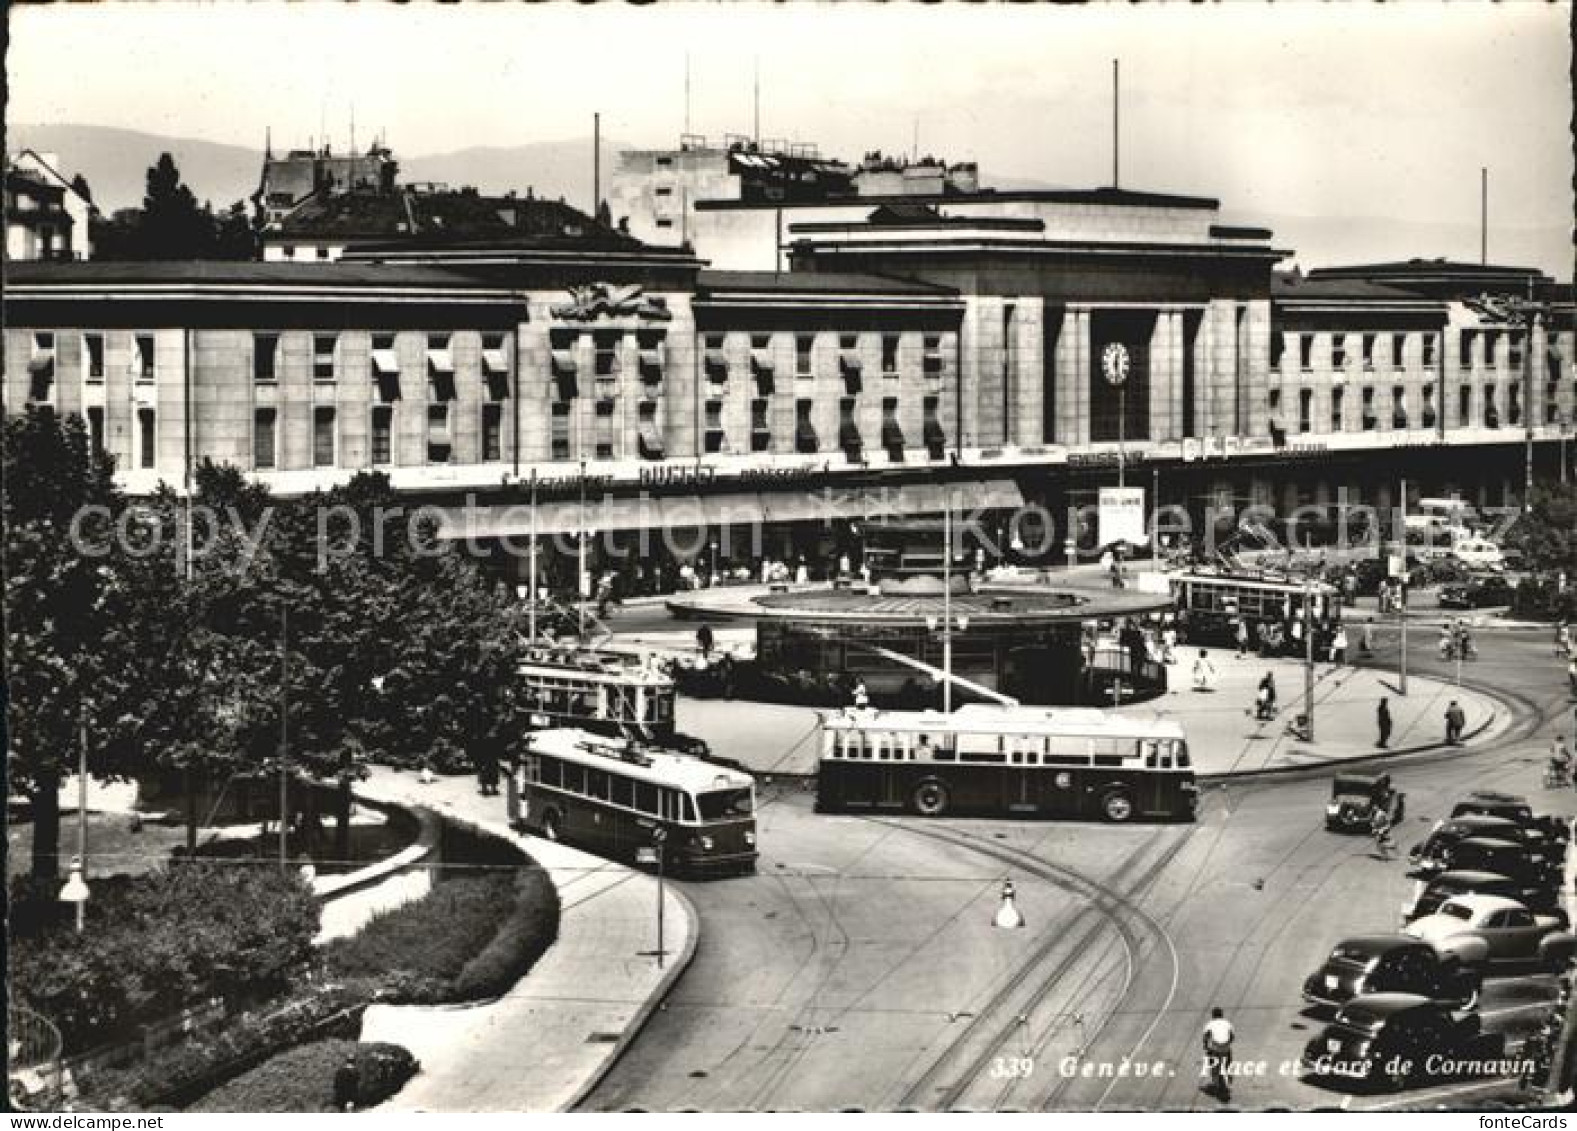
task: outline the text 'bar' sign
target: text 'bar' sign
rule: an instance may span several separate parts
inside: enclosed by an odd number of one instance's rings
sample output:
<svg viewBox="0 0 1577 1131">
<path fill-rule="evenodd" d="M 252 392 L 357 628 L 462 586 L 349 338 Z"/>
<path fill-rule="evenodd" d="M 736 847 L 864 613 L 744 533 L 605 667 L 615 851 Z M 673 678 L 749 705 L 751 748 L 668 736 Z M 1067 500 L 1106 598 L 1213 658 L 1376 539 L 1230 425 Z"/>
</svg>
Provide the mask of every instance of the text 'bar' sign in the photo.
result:
<svg viewBox="0 0 1577 1131">
<path fill-rule="evenodd" d="M 1145 492 L 1143 488 L 1103 488 L 1099 490 L 1098 509 L 1098 525 L 1100 544 L 1104 546 L 1120 541 L 1136 546 L 1146 544 L 1148 540 L 1145 524 Z"/>
</svg>

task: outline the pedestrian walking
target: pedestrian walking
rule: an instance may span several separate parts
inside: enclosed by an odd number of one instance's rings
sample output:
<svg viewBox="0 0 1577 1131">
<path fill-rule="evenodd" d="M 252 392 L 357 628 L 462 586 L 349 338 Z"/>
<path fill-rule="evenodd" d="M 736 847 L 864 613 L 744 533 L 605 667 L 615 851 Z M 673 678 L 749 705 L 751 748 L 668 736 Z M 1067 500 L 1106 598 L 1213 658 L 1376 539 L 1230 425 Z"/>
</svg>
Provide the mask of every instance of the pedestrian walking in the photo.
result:
<svg viewBox="0 0 1577 1131">
<path fill-rule="evenodd" d="M 1169 665 L 1176 663 L 1176 656 L 1175 651 L 1178 641 L 1176 626 L 1168 621 L 1162 632 L 1162 656 L 1164 663 Z"/>
<path fill-rule="evenodd" d="M 1448 745 L 1459 745 L 1465 726 L 1465 714 L 1457 700 L 1451 700 L 1445 713 L 1446 731 L 1446 741 Z"/>
<path fill-rule="evenodd" d="M 1237 648 L 1237 658 L 1241 659 L 1245 657 L 1249 642 L 1249 636 L 1247 624 L 1243 619 L 1238 618 L 1235 625 L 1235 637 Z"/>
<path fill-rule="evenodd" d="M 1346 664 L 1349 642 L 1345 627 L 1338 626 L 1332 639 L 1330 647 L 1331 662 L 1336 665 Z"/>
<path fill-rule="evenodd" d="M 1555 634 L 1555 656 L 1562 658 L 1570 658 L 1571 647 L 1570 632 L 1567 622 L 1563 618 L 1557 626 Z"/>
<path fill-rule="evenodd" d="M 709 656 L 713 648 L 715 641 L 714 633 L 710 625 L 704 623 L 696 630 L 696 637 L 698 649 L 703 657 Z"/>
<path fill-rule="evenodd" d="M 1577 697 L 1577 657 L 1568 661 L 1567 672 L 1571 693 Z"/>
<path fill-rule="evenodd" d="M 1387 698 L 1383 697 L 1379 700 L 1376 717 L 1378 733 L 1377 747 L 1387 748 L 1393 724 Z"/>
<path fill-rule="evenodd" d="M 809 584 L 810 578 L 808 565 L 803 555 L 799 560 L 796 571 L 795 580 L 797 584 L 803 586 Z"/>
<path fill-rule="evenodd" d="M 1372 616 L 1362 625 L 1360 640 L 1360 654 L 1367 657 L 1372 655 L 1374 642 L 1373 623 Z"/>
<path fill-rule="evenodd" d="M 870 705 L 868 691 L 863 680 L 857 679 L 852 691 L 852 702 L 855 710 L 862 711 L 869 709 Z"/>
<path fill-rule="evenodd" d="M 1221 1102 L 1231 1102 L 1230 1081 L 1235 1030 L 1220 1007 L 1212 1009 L 1211 1019 L 1204 1028 L 1202 1041 L 1208 1082 L 1205 1090 L 1214 1093 Z"/>
<path fill-rule="evenodd" d="M 1216 676 L 1216 672 L 1208 657 L 1206 650 L 1201 649 L 1193 667 L 1192 673 L 1194 690 L 1197 692 L 1212 691 Z"/>
</svg>

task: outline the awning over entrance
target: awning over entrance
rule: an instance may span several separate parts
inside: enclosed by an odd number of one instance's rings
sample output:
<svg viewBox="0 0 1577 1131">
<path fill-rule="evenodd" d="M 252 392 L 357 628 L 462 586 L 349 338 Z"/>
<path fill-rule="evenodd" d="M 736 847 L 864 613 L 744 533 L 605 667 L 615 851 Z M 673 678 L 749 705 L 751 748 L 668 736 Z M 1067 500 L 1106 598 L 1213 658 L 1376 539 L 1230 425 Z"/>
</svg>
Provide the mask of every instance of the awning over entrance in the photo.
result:
<svg viewBox="0 0 1577 1131">
<path fill-rule="evenodd" d="M 584 530 L 592 532 L 838 520 L 855 521 L 940 514 L 946 504 L 945 488 L 935 484 L 913 484 L 898 486 L 827 487 L 816 491 L 727 492 L 702 496 L 587 499 L 583 509 L 579 500 L 540 502 L 534 509 L 527 503 L 432 508 L 439 513 L 439 537 L 454 539 L 528 538 L 534 530 L 540 537 Z M 958 513 L 1021 507 L 1023 500 L 1015 481 L 1003 479 L 959 483 L 951 487 Z"/>
</svg>

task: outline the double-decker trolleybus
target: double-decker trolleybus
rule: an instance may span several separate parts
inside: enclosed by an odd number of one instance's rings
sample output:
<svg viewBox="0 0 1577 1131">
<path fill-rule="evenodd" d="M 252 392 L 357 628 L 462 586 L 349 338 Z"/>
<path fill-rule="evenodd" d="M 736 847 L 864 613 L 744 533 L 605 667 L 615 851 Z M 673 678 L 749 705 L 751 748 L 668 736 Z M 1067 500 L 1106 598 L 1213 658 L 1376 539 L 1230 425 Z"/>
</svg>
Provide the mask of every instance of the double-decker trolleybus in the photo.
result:
<svg viewBox="0 0 1577 1131">
<path fill-rule="evenodd" d="M 507 813 L 513 826 L 552 840 L 561 840 L 613 858 L 634 861 L 639 849 L 658 847 L 665 867 L 679 874 L 718 874 L 753 871 L 756 859 L 754 779 L 747 774 L 683 753 L 576 729 L 556 729 L 531 733 L 506 786 Z"/>
<path fill-rule="evenodd" d="M 675 740 L 674 719 L 675 683 L 669 676 L 637 660 L 610 653 L 585 650 L 558 651 L 534 647 L 517 668 L 520 692 L 526 705 L 529 725 L 543 729 L 575 727 L 610 735 L 662 742 Z"/>
<path fill-rule="evenodd" d="M 1174 720 L 1147 720 L 1090 709 L 1056 709 L 970 704 L 952 713 L 852 710 L 823 719 L 816 807 L 818 811 L 906 811 L 929 817 L 950 814 L 1081 818 L 1123 822 L 1135 819 L 1190 820 L 1196 815 L 1197 788 L 1183 731 Z"/>
</svg>

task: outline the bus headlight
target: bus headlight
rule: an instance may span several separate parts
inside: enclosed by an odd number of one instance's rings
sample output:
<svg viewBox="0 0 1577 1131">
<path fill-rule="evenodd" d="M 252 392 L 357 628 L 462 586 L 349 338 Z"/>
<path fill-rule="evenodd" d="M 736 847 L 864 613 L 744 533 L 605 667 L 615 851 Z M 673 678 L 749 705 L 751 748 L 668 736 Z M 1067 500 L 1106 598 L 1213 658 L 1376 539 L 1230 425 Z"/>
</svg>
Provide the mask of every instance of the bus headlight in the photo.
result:
<svg viewBox="0 0 1577 1131">
<path fill-rule="evenodd" d="M 704 850 L 710 850 L 714 848 L 714 842 L 711 837 L 703 835 L 699 839 L 699 845 Z"/>
</svg>

